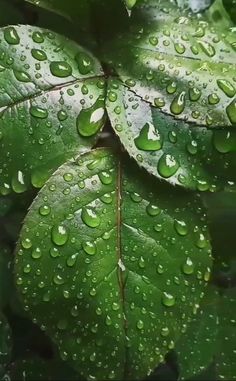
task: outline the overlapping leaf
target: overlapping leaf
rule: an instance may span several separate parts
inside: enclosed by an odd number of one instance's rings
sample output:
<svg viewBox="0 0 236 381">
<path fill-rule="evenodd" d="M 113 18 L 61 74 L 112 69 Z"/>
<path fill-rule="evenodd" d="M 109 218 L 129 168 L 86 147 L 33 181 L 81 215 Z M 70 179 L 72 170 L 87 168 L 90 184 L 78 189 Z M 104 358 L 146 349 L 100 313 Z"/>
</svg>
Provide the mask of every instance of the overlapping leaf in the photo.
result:
<svg viewBox="0 0 236 381">
<path fill-rule="evenodd" d="M 236 135 L 235 131 L 225 130 L 214 131 L 194 125 L 189 125 L 182 121 L 175 120 L 173 117 L 161 113 L 159 109 L 153 107 L 136 95 L 119 81 L 115 80 L 110 80 L 108 88 L 107 105 L 108 114 L 113 128 L 127 151 L 140 165 L 156 176 L 165 179 L 173 184 L 177 184 L 192 189 L 204 191 L 210 190 L 214 191 L 222 188 L 235 186 L 236 160 Z"/>
<path fill-rule="evenodd" d="M 31 184 L 36 187 L 40 187 L 53 171 L 68 158 L 72 157 L 74 153 L 92 146 L 96 138 L 96 133 L 102 128 L 104 121 L 104 82 L 102 78 L 102 70 L 97 60 L 84 49 L 63 37 L 48 31 L 28 26 L 10 27 L 1 29 L 1 57 L 0 66 L 1 74 L 0 83 L 1 87 L 0 100 L 1 115 L 0 122 L 1 151 L 0 164 L 1 169 L 0 180 L 0 190 L 1 194 L 7 194 L 13 190 L 17 192 L 24 192 Z"/>
<path fill-rule="evenodd" d="M 143 0 L 138 3 L 134 10 L 130 30 L 111 40 L 106 47 L 105 59 L 130 89 L 145 100 L 162 111 L 175 117 L 201 126 L 214 127 L 236 126 L 236 95 L 235 73 L 236 69 L 235 34 L 234 29 L 225 30 L 220 23 L 208 22 L 207 17 L 198 17 L 181 10 L 172 2 L 149 0 Z"/>
<path fill-rule="evenodd" d="M 27 215 L 17 248 L 16 279 L 24 305 L 29 311 L 32 317 L 58 345 L 62 357 L 70 362 L 82 376 L 100 379 L 140 379 L 150 373 L 154 367 L 160 363 L 181 334 L 183 327 L 192 317 L 209 277 L 211 261 L 204 214 L 198 197 L 174 189 L 151 178 L 129 162 L 126 156 L 122 162 L 107 149 L 99 149 L 78 157 L 76 161 L 68 162 L 59 168 L 40 192 Z"/>
</svg>

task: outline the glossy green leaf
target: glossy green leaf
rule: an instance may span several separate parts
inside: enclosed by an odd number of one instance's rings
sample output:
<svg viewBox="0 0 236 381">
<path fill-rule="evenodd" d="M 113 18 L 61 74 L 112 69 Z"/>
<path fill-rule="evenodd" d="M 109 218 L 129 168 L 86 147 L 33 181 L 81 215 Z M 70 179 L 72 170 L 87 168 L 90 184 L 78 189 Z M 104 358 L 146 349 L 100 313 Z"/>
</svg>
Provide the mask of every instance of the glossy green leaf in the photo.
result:
<svg viewBox="0 0 236 381">
<path fill-rule="evenodd" d="M 35 187 L 41 187 L 53 171 L 68 158 L 94 144 L 97 132 L 104 126 L 104 84 L 101 67 L 97 60 L 81 47 L 69 40 L 52 32 L 29 26 L 5 27 L 0 31 L 1 47 L 0 82 L 1 86 L 0 103 L 1 114 L 0 123 L 0 144 L 1 150 L 0 165 L 1 169 L 0 180 L 0 193 L 7 194 L 13 190 L 18 193 L 24 192 L 31 184 Z"/>
<path fill-rule="evenodd" d="M 230 288 L 232 289 L 225 290 L 220 301 L 219 306 L 219 327 L 218 342 L 216 362 L 217 380 L 236 380 L 236 321 L 235 317 L 236 309 L 236 288 Z"/>
<path fill-rule="evenodd" d="M 7 366 L 10 360 L 12 346 L 11 337 L 11 331 L 7 321 L 5 317 L 1 314 L 0 315 L 0 377 L 4 376 L 6 366 Z"/>
<path fill-rule="evenodd" d="M 139 2 L 134 9 L 129 31 L 121 34 L 110 41 L 105 48 L 105 59 L 126 85 L 136 94 L 162 111 L 175 117 L 202 126 L 214 127 L 223 126 L 236 126 L 236 91 L 235 74 L 236 68 L 235 33 L 234 29 L 225 30 L 219 23 L 208 22 L 207 16 L 195 16 L 187 11 L 181 10 L 172 2 L 149 0 L 144 0 Z"/>
<path fill-rule="evenodd" d="M 153 107 L 136 95 L 119 81 L 115 80 L 110 80 L 108 88 L 108 94 L 106 103 L 109 117 L 113 128 L 126 150 L 138 163 L 152 174 L 173 184 L 177 184 L 188 188 L 203 191 L 215 191 L 224 188 L 231 188 L 235 187 L 236 175 L 236 131 L 220 130 L 214 131 L 201 127 L 186 124 L 160 112 L 158 108 Z"/>
<path fill-rule="evenodd" d="M 88 378 L 124 380 L 142 379 L 164 360 L 164 356 L 174 345 L 186 324 L 190 320 L 201 298 L 210 274 L 211 258 L 204 211 L 198 197 L 160 183 L 143 172 L 125 156 L 122 161 L 107 149 L 97 149 L 61 166 L 48 181 L 35 199 L 25 220 L 18 245 L 15 269 L 16 281 L 25 307 L 29 312 L 34 322 L 40 325 L 58 346 L 62 357 L 66 360 L 83 376 Z"/>
<path fill-rule="evenodd" d="M 177 343 L 175 350 L 178 355 L 179 377 L 180 380 L 188 380 L 202 372 L 209 366 L 213 360 L 215 354 L 216 348 L 218 329 L 218 315 L 217 310 L 218 294 L 214 287 L 209 286 L 206 292 L 206 294 L 200 305 L 200 307 L 194 318 L 191 322 L 187 330 Z"/>
</svg>

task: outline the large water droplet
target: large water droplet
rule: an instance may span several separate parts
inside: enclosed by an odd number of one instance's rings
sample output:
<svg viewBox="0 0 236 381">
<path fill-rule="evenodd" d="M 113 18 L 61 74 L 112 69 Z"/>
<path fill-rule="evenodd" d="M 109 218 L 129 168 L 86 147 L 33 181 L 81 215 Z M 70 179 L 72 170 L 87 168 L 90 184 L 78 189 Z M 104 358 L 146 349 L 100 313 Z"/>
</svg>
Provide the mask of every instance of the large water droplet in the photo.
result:
<svg viewBox="0 0 236 381">
<path fill-rule="evenodd" d="M 235 95 L 236 91 L 235 87 L 228 81 L 223 79 L 219 79 L 221 80 L 217 80 L 217 84 L 222 91 L 229 97 L 233 97 Z"/>
<path fill-rule="evenodd" d="M 27 187 L 24 177 L 23 172 L 19 170 L 12 178 L 11 185 L 14 192 L 18 193 L 22 193 L 26 191 Z"/>
<path fill-rule="evenodd" d="M 83 109 L 80 113 L 77 118 L 77 129 L 80 135 L 87 137 L 91 136 L 95 134 L 100 130 L 104 123 L 105 119 L 104 98 L 103 96 L 100 96 L 94 104 L 94 105 L 87 109 Z"/>
<path fill-rule="evenodd" d="M 34 58 L 39 61 L 43 61 L 47 59 L 47 55 L 46 54 L 43 50 L 37 49 L 33 49 L 32 48 L 31 53 L 33 57 Z"/>
<path fill-rule="evenodd" d="M 236 123 L 236 99 L 234 99 L 226 108 L 226 112 L 229 119 L 232 124 L 235 125 Z"/>
<path fill-rule="evenodd" d="M 41 119 L 44 119 L 48 117 L 48 112 L 47 110 L 37 106 L 31 106 L 30 109 L 30 113 L 33 117 Z"/>
<path fill-rule="evenodd" d="M 162 298 L 162 302 L 166 307 L 170 307 L 174 306 L 175 302 L 175 297 L 172 295 L 166 292 L 164 292 Z"/>
<path fill-rule="evenodd" d="M 81 74 L 85 75 L 91 72 L 93 67 L 93 62 L 90 56 L 87 54 L 83 52 L 81 52 L 77 54 L 75 58 L 78 65 L 78 68 Z"/>
<path fill-rule="evenodd" d="M 170 109 L 173 114 L 178 115 L 182 113 L 185 107 L 185 101 L 186 93 L 187 92 L 183 91 L 175 97 L 172 102 L 170 106 Z"/>
<path fill-rule="evenodd" d="M 84 223 L 88 226 L 92 228 L 94 228 L 99 226 L 101 222 L 100 218 L 97 214 L 93 208 L 86 207 L 82 209 L 81 217 Z"/>
<path fill-rule="evenodd" d="M 51 229 L 51 234 L 52 240 L 56 245 L 60 246 L 64 245 L 67 241 L 69 237 L 68 230 L 66 227 L 60 224 L 58 225 L 53 226 L 52 231 Z"/>
<path fill-rule="evenodd" d="M 50 63 L 50 70 L 53 75 L 57 77 L 64 78 L 70 76 L 72 73 L 72 69 L 70 65 L 65 61 L 54 61 Z"/>
<path fill-rule="evenodd" d="M 209 42 L 205 41 L 198 40 L 198 42 L 202 50 L 207 56 L 212 57 L 215 55 L 215 49 Z"/>
<path fill-rule="evenodd" d="M 236 132 L 234 131 L 231 132 L 231 131 L 217 130 L 219 131 L 215 131 L 213 137 L 213 142 L 216 149 L 221 153 L 226 153 L 234 151 L 236 151 Z"/>
<path fill-rule="evenodd" d="M 170 177 L 176 173 L 179 167 L 179 163 L 178 162 L 173 156 L 168 154 L 163 154 L 165 155 L 162 155 L 158 163 L 158 171 L 161 176 L 165 178 L 169 178 Z"/>
<path fill-rule="evenodd" d="M 7 43 L 12 44 L 10 45 L 15 45 L 19 44 L 20 40 L 19 36 L 15 28 L 13 27 L 8 27 L 4 29 L 4 37 Z"/>
<path fill-rule="evenodd" d="M 179 235 L 183 236 L 187 235 L 188 231 L 187 225 L 184 221 L 180 220 L 175 220 L 174 222 L 174 226 L 176 231 Z"/>
<path fill-rule="evenodd" d="M 159 133 L 155 128 L 153 124 L 149 123 L 146 123 L 141 130 L 139 134 L 139 136 L 134 139 L 136 147 L 141 150 L 150 151 L 154 151 L 159 150 L 162 146 L 162 141 L 161 137 Z"/>
<path fill-rule="evenodd" d="M 82 246 L 85 252 L 89 255 L 95 255 L 96 253 L 96 246 L 93 242 L 89 241 L 86 241 L 82 243 Z"/>
</svg>

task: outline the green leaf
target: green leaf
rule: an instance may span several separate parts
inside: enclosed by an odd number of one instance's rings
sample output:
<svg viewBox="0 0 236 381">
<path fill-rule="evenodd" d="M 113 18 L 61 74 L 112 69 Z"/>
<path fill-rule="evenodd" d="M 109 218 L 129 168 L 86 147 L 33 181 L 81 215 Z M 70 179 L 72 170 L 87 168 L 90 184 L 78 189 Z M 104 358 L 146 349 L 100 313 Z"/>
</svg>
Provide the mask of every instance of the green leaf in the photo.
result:
<svg viewBox="0 0 236 381">
<path fill-rule="evenodd" d="M 31 186 L 40 187 L 55 169 L 67 159 L 93 145 L 96 139 L 96 134 L 104 125 L 104 102 L 105 92 L 101 66 L 95 58 L 83 48 L 61 36 L 49 31 L 29 26 L 4 27 L 0 32 L 2 59 L 0 68 L 1 72 L 0 84 L 2 90 L 0 96 L 1 117 L 0 122 L 1 151 L 0 164 L 1 169 L 0 180 L 0 193 L 5 195 L 12 191 L 21 193 Z"/>
<path fill-rule="evenodd" d="M 160 178 L 165 179 L 171 183 L 176 184 L 192 189 L 203 191 L 209 190 L 214 191 L 224 188 L 235 188 L 236 159 L 235 155 L 236 147 L 236 131 L 220 130 L 214 131 L 194 125 L 189 125 L 170 116 L 161 113 L 159 109 L 153 107 L 136 95 L 119 81 L 110 79 L 108 87 L 108 94 L 106 103 L 108 113 L 113 129 L 119 137 L 121 142 L 130 155 L 143 167 L 149 172 Z"/>
<path fill-rule="evenodd" d="M 125 156 L 122 161 L 108 149 L 97 149 L 61 166 L 48 181 L 35 199 L 25 220 L 16 253 L 15 275 L 23 304 L 28 310 L 34 322 L 40 325 L 59 347 L 60 353 L 82 376 L 99 379 L 141 379 L 152 371 L 164 358 L 181 334 L 183 327 L 191 318 L 209 278 L 211 262 L 210 249 L 205 222 L 205 215 L 198 197 L 171 187 L 152 178 L 142 171 Z"/>
<path fill-rule="evenodd" d="M 0 365 L 0 377 L 2 377 L 3 376 L 5 372 L 5 368 L 8 364 L 10 360 L 12 346 L 11 339 L 11 331 L 7 321 L 5 317 L 1 314 L 0 315 Z"/>
<path fill-rule="evenodd" d="M 217 380 L 236 380 L 236 350 L 235 346 L 236 340 L 236 322 L 235 318 L 236 304 L 236 288 L 230 288 L 232 289 L 225 290 L 220 301 L 219 308 L 220 315 L 219 322 L 218 347 L 216 362 Z"/>
<path fill-rule="evenodd" d="M 208 21 L 207 16 L 195 16 L 187 11 L 181 10 L 172 2 L 149 0 L 142 0 L 134 9 L 132 20 L 128 31 L 117 36 L 106 45 L 104 58 L 115 71 L 123 82 L 127 86 L 135 93 L 146 101 L 159 108 L 164 112 L 175 117 L 201 126 L 216 127 L 236 126 L 236 87 L 234 79 L 236 68 L 235 31 L 227 29 L 227 37 L 224 37 L 226 31 L 217 24 Z"/>
<path fill-rule="evenodd" d="M 218 329 L 218 317 L 217 310 L 218 294 L 214 287 L 209 286 L 205 296 L 201 302 L 200 307 L 196 315 L 192 320 L 186 331 L 177 343 L 175 350 L 178 355 L 179 377 L 180 380 L 188 380 L 202 372 L 213 360 L 216 348 Z"/>
</svg>

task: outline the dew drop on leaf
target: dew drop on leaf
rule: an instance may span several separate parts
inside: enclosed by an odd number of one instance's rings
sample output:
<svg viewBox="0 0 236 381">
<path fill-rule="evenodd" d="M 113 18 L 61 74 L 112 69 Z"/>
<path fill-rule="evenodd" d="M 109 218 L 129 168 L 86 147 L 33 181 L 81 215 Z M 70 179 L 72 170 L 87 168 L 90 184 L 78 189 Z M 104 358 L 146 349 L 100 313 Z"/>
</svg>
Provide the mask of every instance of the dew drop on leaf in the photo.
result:
<svg viewBox="0 0 236 381">
<path fill-rule="evenodd" d="M 60 225 L 54 225 L 51 231 L 51 236 L 52 240 L 56 245 L 60 246 L 64 245 L 67 241 L 69 237 L 68 231 L 66 227 L 64 225 L 58 224 Z"/>
<path fill-rule="evenodd" d="M 162 141 L 161 137 L 159 133 L 155 128 L 153 124 L 149 123 L 146 123 L 141 130 L 139 134 L 139 136 L 134 139 L 136 147 L 141 150 L 150 151 L 156 151 L 161 149 L 162 145 Z"/>
</svg>

